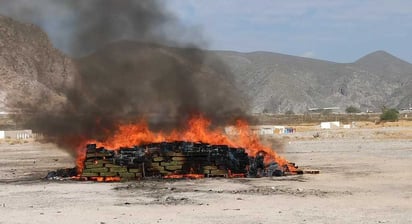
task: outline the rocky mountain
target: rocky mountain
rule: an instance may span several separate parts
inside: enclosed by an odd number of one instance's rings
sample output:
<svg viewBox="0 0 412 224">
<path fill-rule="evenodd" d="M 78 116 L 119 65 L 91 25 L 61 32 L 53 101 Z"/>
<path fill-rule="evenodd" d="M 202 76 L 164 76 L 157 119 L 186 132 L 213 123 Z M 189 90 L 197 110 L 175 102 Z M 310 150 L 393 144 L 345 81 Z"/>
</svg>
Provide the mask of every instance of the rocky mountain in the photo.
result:
<svg viewBox="0 0 412 224">
<path fill-rule="evenodd" d="M 29 110 L 33 107 L 49 110 L 59 106 L 66 101 L 66 89 L 73 85 L 73 78 L 76 74 L 76 70 L 72 60 L 53 47 L 47 36 L 41 29 L 34 25 L 21 23 L 13 20 L 9 18 L 0 16 L 0 110 Z"/>
<path fill-rule="evenodd" d="M 177 48 L 125 40 L 111 43 L 87 56 L 80 58 L 69 58 L 54 48 L 44 32 L 34 25 L 20 23 L 4 17 L 0 17 L 0 95 L 3 99 L 3 109 L 11 111 L 21 111 L 35 115 L 33 120 L 39 121 L 37 114 L 43 113 L 52 116 L 58 115 L 68 120 L 63 114 L 69 116 L 73 119 L 83 119 L 90 118 L 94 122 L 97 117 L 107 116 L 114 120 L 127 117 L 134 118 L 143 114 L 156 114 L 156 123 L 167 117 L 184 117 L 191 113 L 200 111 L 215 120 L 222 120 L 229 115 L 241 116 L 245 110 L 246 105 L 244 97 L 238 100 L 237 88 L 232 80 L 231 76 L 224 71 L 225 66 L 215 60 L 214 67 L 204 66 L 205 52 L 195 48 Z"/>
<path fill-rule="evenodd" d="M 201 61 L 195 61 L 187 49 L 183 49 L 129 42 L 113 43 L 102 51 L 107 51 L 102 55 L 112 55 L 108 58 L 100 57 L 98 52 L 87 57 L 74 60 L 66 56 L 52 46 L 46 34 L 34 25 L 17 22 L 9 18 L 0 16 L 0 112 L 5 106 L 9 110 L 34 107 L 48 109 L 58 107 L 66 102 L 68 89 L 74 87 L 75 77 L 79 74 L 78 69 L 84 70 L 84 64 L 92 65 L 93 73 L 98 72 L 100 68 L 93 65 L 95 61 L 99 63 L 113 63 L 113 72 L 121 71 L 126 66 L 133 66 L 137 64 L 157 66 L 155 77 L 160 72 L 167 73 L 168 62 L 176 61 L 188 70 L 196 71 L 197 80 L 204 83 L 203 88 L 230 89 L 229 94 L 237 96 L 239 101 L 245 102 L 249 101 L 250 112 L 284 112 L 290 110 L 297 112 L 305 112 L 308 108 L 331 107 L 339 107 L 343 110 L 350 105 L 359 107 L 363 110 L 379 110 L 382 106 L 403 108 L 412 103 L 412 65 L 384 51 L 378 51 L 367 55 L 352 63 L 339 63 L 267 52 L 244 53 L 225 51 L 203 51 Z M 131 62 L 126 61 L 120 62 L 116 60 L 126 54 L 136 54 L 137 59 Z M 214 92 L 214 97 L 225 98 L 225 92 Z M 179 85 L 158 80 L 160 85 Z M 208 94 L 199 96 L 202 101 L 207 102 Z M 143 89 L 148 87 L 138 84 Z M 159 95 L 155 100 L 161 100 Z"/>
<path fill-rule="evenodd" d="M 229 67 L 233 74 L 235 74 L 237 86 L 245 92 L 250 98 L 252 103 L 251 107 L 253 112 L 258 113 L 265 111 L 276 113 L 291 110 L 295 112 L 303 112 L 310 108 L 339 107 L 343 112 L 346 107 L 353 105 L 364 111 L 369 110 L 379 111 L 383 106 L 400 108 L 407 107 L 412 100 L 412 65 L 384 51 L 378 51 L 367 55 L 353 63 L 337 63 L 313 59 L 267 52 L 240 53 L 224 51 L 210 52 L 209 53 L 220 57 Z"/>
</svg>

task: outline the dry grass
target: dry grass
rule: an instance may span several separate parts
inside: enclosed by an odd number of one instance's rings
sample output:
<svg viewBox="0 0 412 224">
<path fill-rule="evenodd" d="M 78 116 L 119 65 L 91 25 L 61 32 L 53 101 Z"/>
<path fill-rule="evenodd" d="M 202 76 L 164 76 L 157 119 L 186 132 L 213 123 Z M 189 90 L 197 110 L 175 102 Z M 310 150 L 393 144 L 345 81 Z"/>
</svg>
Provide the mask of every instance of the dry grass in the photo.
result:
<svg viewBox="0 0 412 224">
<path fill-rule="evenodd" d="M 355 122 L 357 128 L 373 128 L 392 127 L 401 127 L 408 128 L 412 127 L 412 121 L 404 120 L 399 120 L 401 121 L 393 122 L 387 122 L 377 123 L 365 121 L 357 122 Z"/>
<path fill-rule="evenodd" d="M 295 130 L 298 132 L 302 132 L 315 131 L 319 129 L 319 125 L 315 125 L 311 124 L 312 125 L 303 125 L 291 126 L 297 129 Z"/>
<path fill-rule="evenodd" d="M 397 130 L 395 131 L 378 131 L 374 132 L 374 136 L 378 139 L 412 139 L 412 130 Z"/>
<path fill-rule="evenodd" d="M 31 142 L 33 142 L 33 140 L 31 139 L 1 139 L 0 142 L 0 144 L 19 145 L 17 144 L 27 144 Z"/>
<path fill-rule="evenodd" d="M 402 120 L 395 122 L 388 122 L 381 124 L 385 127 L 412 127 L 412 121 Z"/>
<path fill-rule="evenodd" d="M 310 125 L 306 124 L 296 125 L 297 126 L 292 125 L 290 126 L 296 128 L 297 133 L 293 134 L 278 135 L 272 136 L 261 136 L 263 143 L 273 148 L 283 150 L 279 143 L 283 143 L 284 145 L 292 141 L 310 140 L 335 139 L 374 139 L 378 140 L 393 139 L 403 139 L 407 140 L 412 139 L 412 121 L 401 120 L 397 122 L 389 122 L 377 124 L 373 122 L 355 122 L 355 127 L 350 129 L 336 128 L 338 129 L 320 129 L 319 125 L 312 124 Z M 319 137 L 315 137 L 318 133 Z"/>
</svg>

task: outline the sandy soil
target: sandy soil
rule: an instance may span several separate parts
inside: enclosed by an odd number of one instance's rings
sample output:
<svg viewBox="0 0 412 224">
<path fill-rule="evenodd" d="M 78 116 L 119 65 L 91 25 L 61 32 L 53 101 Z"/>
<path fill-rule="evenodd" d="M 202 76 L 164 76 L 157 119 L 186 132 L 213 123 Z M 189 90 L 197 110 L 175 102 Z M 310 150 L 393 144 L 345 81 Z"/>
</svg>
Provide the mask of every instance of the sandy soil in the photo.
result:
<svg viewBox="0 0 412 224">
<path fill-rule="evenodd" d="M 249 224 L 270 223 L 412 223 L 412 139 L 407 135 L 401 138 L 396 137 L 396 133 L 407 133 L 411 131 L 401 127 L 369 129 L 320 131 L 320 137 L 314 139 L 311 132 L 292 135 L 285 138 L 286 144 L 282 154 L 290 160 L 305 168 L 321 169 L 321 174 L 255 179 L 210 179 L 174 181 L 156 180 L 122 183 L 103 183 L 64 181 L 47 181 L 41 179 L 47 172 L 57 168 L 71 167 L 74 163 L 69 154 L 49 144 L 31 143 L 11 145 L 7 143 L 0 144 L 0 223 L 185 223 L 245 223 Z"/>
</svg>

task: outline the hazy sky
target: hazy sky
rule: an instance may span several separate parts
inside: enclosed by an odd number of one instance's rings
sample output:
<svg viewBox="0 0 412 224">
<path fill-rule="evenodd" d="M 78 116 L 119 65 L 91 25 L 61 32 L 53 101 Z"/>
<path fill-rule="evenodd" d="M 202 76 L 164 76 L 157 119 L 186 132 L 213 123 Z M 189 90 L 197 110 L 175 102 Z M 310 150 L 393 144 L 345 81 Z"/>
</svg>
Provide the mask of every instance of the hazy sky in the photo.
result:
<svg viewBox="0 0 412 224">
<path fill-rule="evenodd" d="M 269 51 L 341 62 L 352 62 L 365 55 L 377 50 L 383 50 L 412 63 L 412 1 L 408 0 L 274 0 L 164 0 L 170 9 L 186 24 L 202 31 L 208 42 L 207 48 L 214 49 L 234 50 L 243 52 L 258 51 Z"/>
<path fill-rule="evenodd" d="M 191 43 L 201 43 L 201 47 L 209 49 L 228 50 L 233 50 L 245 52 L 258 51 L 271 51 L 275 52 L 341 62 L 352 62 L 365 55 L 377 50 L 383 50 L 412 63 L 412 0 L 159 0 L 160 4 L 164 4 L 179 21 L 193 29 L 185 29 L 179 26 L 167 26 L 164 32 L 173 39 L 182 40 Z M 59 6 L 63 4 L 49 4 L 57 0 L 0 0 L 0 14 L 10 15 L 36 23 L 43 27 L 49 35 L 56 46 L 67 52 L 70 33 L 71 18 L 77 10 Z M 27 7 L 36 13 L 28 13 Z"/>
</svg>

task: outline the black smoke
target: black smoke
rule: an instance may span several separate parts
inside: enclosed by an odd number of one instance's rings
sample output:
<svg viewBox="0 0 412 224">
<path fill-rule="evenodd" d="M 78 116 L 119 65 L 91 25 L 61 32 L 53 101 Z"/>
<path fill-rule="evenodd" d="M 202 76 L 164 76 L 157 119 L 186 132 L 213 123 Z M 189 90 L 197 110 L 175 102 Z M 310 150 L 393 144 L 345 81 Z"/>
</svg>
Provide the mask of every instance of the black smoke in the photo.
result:
<svg viewBox="0 0 412 224">
<path fill-rule="evenodd" d="M 217 124 L 223 124 L 236 118 L 245 116 L 244 112 L 247 105 L 244 97 L 236 88 L 231 73 L 221 61 L 211 53 L 201 50 L 197 43 L 204 42 L 200 34 L 187 29 L 179 23 L 176 17 L 165 9 L 160 1 L 148 0 L 40 0 L 36 1 L 20 0 L 8 1 L 0 0 L 2 9 L 15 18 L 35 23 L 52 33 L 55 45 L 74 57 L 77 72 L 74 76 L 74 84 L 65 90 L 66 103 L 57 109 L 47 110 L 35 108 L 28 108 L 31 113 L 27 120 L 28 126 L 53 138 L 59 143 L 67 143 L 68 137 L 103 138 L 110 134 L 117 124 L 132 122 L 142 117 L 146 118 L 152 127 L 162 130 L 181 126 L 187 118 L 200 112 Z M 193 40 L 182 42 L 182 38 L 177 33 L 185 35 L 189 33 Z M 59 36 L 59 32 L 65 34 Z"/>
<path fill-rule="evenodd" d="M 108 43 L 119 40 L 126 39 L 138 40 L 145 42 L 155 42 L 165 44 L 179 44 L 179 38 L 169 37 L 170 32 L 178 30 L 182 35 L 186 32 L 184 27 L 178 24 L 177 18 L 165 9 L 164 2 L 148 0 L 89 0 L 85 1 L 79 0 L 0 0 L 0 13 L 4 15 L 12 17 L 22 21 L 39 25 L 48 33 L 55 46 L 72 56 L 83 56 L 103 47 Z"/>
</svg>

